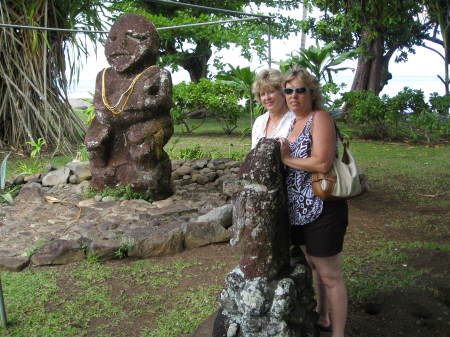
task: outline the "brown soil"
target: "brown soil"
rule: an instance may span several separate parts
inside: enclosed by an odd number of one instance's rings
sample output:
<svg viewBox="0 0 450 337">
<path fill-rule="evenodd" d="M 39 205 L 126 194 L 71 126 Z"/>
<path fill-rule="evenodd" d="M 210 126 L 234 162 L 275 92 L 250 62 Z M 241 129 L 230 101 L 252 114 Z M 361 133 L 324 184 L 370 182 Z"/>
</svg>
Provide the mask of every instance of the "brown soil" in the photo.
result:
<svg viewBox="0 0 450 337">
<path fill-rule="evenodd" d="M 405 264 L 414 269 L 427 271 L 415 283 L 404 288 L 377 292 L 368 298 L 356 302 L 349 293 L 349 315 L 347 337 L 396 337 L 400 336 L 417 337 L 450 337 L 450 251 L 435 249 L 414 248 L 401 250 L 408 256 Z M 415 201 L 405 201 L 395 197 L 385 198 L 393 193 L 374 190 L 358 199 L 350 201 L 350 222 L 344 251 L 345 255 L 363 256 L 372 246 L 381 241 L 413 242 L 420 241 L 450 244 L 450 210 L 437 207 L 432 204 L 420 203 L 420 208 Z M 226 245 L 217 245 L 183 252 L 180 257 L 188 260 L 199 261 L 203 264 L 196 277 L 185 280 L 178 288 L 185 289 L 200 282 L 221 284 L 225 275 L 235 266 L 238 258 L 237 252 Z M 191 337 L 210 337 L 212 319 L 209 319 Z M 427 215 L 439 215 L 432 219 L 433 224 L 441 226 L 439 230 L 429 230 L 433 226 L 425 221 L 416 226 L 414 220 Z M 224 262 L 221 269 L 212 272 L 202 272 L 208 264 L 215 266 L 218 260 Z M 391 223 L 407 223 L 411 221 L 411 226 L 392 226 Z M 176 257 L 160 258 L 160 262 L 169 262 Z M 324 332 L 321 336 L 331 336 Z M 181 291 L 174 288 L 174 292 Z"/>
<path fill-rule="evenodd" d="M 349 315 L 347 333 L 347 337 L 450 337 L 450 251 L 433 248 L 403 248 L 398 251 L 408 256 L 403 263 L 413 269 L 423 271 L 422 275 L 404 287 L 377 291 L 362 299 L 355 299 L 349 292 Z M 349 202 L 350 216 L 350 224 L 347 232 L 344 255 L 362 258 L 381 243 L 391 241 L 403 243 L 414 242 L 431 242 L 448 246 L 450 242 L 450 209 L 441 208 L 428 201 L 429 196 L 419 196 L 421 203 L 413 198 L 407 199 L 396 196 L 390 191 L 373 190 L 363 196 Z M 165 303 L 169 302 L 175 308 L 181 305 L 178 295 L 190 288 L 215 284 L 223 286 L 225 277 L 236 265 L 239 257 L 237 251 L 226 244 L 220 244 L 185 251 L 178 255 L 151 259 L 158 264 L 170 264 L 177 259 L 198 264 L 190 268 L 188 275 L 179 280 L 179 284 L 172 288 L 165 287 L 163 291 L 155 289 L 155 295 L 163 296 Z M 143 306 L 150 308 L 149 312 L 138 315 L 126 312 L 127 318 L 126 323 L 112 331 L 104 331 L 109 336 L 140 336 L 143 327 L 152 328 L 152 310 L 158 311 L 154 303 L 144 301 Z M 107 280 L 111 294 L 117 294 L 116 302 L 145 290 L 135 286 L 129 286 L 133 283 L 132 276 L 128 278 L 112 278 Z M 61 286 L 68 298 L 76 295 L 77 291 L 69 277 L 63 277 Z M 212 319 L 208 319 L 192 337 L 209 337 L 212 327 Z M 105 323 L 101 318 L 90 322 L 87 336 L 97 336 L 94 332 L 97 327 Z M 108 262 L 108 266 L 122 266 L 130 264 L 130 259 Z M 69 275 L 74 266 L 58 266 L 62 273 Z M 368 279 L 371 277 L 372 269 L 378 267 L 371 262 L 367 266 Z M 392 262 L 380 261 L 382 269 Z M 331 336 L 328 332 L 321 336 Z M 48 309 L 58 311 L 57 307 Z M 128 306 L 121 306 L 127 311 Z"/>
<path fill-rule="evenodd" d="M 398 250 L 408 256 L 403 266 L 424 272 L 417 280 L 406 287 L 377 292 L 370 297 L 358 302 L 349 293 L 349 315 L 347 337 L 397 337 L 401 336 L 416 337 L 450 337 L 450 251 L 436 248 L 409 248 Z M 450 210 L 434 206 L 430 199 L 434 197 L 420 195 L 403 198 L 393 195 L 393 191 L 375 190 L 358 199 L 350 201 L 350 227 L 346 238 L 347 244 L 343 254 L 362 257 L 375 241 L 393 241 L 405 243 L 416 242 L 431 242 L 446 245 L 450 245 Z M 422 198 L 420 204 L 414 198 Z"/>
<path fill-rule="evenodd" d="M 377 291 L 370 296 L 358 301 L 349 292 L 349 315 L 347 333 L 347 337 L 450 337 L 450 251 L 431 248 L 408 248 L 400 251 L 408 256 L 404 264 L 410 268 L 425 271 L 414 283 L 402 288 Z M 431 205 L 417 207 L 415 201 L 406 201 L 394 197 L 389 200 L 385 195 L 392 195 L 385 191 L 374 191 L 350 202 L 350 225 L 343 254 L 361 257 L 378 241 L 415 242 L 431 242 L 450 245 L 450 210 Z M 214 317 L 210 317 L 191 337 L 209 337 Z M 425 221 L 416 226 L 413 220 L 427 215 L 434 215 L 432 226 Z M 392 223 L 408 223 L 409 219 L 412 226 L 391 226 Z M 322 333 L 321 336 L 328 337 L 332 333 Z M 440 226 L 438 231 L 429 229 Z"/>
</svg>

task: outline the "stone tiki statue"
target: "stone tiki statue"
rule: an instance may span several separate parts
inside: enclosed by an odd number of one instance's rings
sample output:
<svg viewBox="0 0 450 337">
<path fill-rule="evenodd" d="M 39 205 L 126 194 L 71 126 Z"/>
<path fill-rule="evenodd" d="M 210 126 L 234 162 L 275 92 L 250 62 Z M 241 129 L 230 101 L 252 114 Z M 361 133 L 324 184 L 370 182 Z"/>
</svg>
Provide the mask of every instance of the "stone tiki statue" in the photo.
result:
<svg viewBox="0 0 450 337">
<path fill-rule="evenodd" d="M 117 20 L 111 28 L 105 47 L 105 53 L 110 66 L 97 74 L 94 102 L 95 117 L 86 134 L 85 143 L 89 153 L 92 173 L 91 186 L 102 191 L 105 187 L 114 187 L 118 185 L 130 185 L 134 191 L 144 193 L 154 200 L 164 199 L 172 194 L 171 175 L 171 162 L 163 147 L 173 134 L 173 125 L 170 113 L 172 102 L 172 85 L 170 73 L 156 66 L 159 47 L 159 36 L 153 24 L 142 16 L 135 14 L 126 14 Z"/>
</svg>

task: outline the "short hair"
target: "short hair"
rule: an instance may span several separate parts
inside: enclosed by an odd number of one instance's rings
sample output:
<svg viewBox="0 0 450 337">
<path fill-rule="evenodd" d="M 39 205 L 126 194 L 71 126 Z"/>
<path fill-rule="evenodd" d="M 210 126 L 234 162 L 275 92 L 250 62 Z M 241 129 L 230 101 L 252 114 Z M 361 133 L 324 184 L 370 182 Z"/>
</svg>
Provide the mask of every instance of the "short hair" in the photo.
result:
<svg viewBox="0 0 450 337">
<path fill-rule="evenodd" d="M 284 79 L 282 83 L 284 88 L 286 87 L 286 83 L 298 78 L 300 80 L 305 84 L 305 86 L 311 90 L 312 108 L 314 110 L 324 110 L 323 97 L 320 87 L 320 84 L 318 79 L 304 68 L 294 66 L 292 69 L 285 74 Z"/>
<path fill-rule="evenodd" d="M 282 84 L 283 80 L 283 75 L 279 70 L 273 69 L 266 69 L 261 71 L 257 74 L 254 82 L 252 86 L 252 92 L 256 100 L 260 103 L 260 93 L 265 90 L 273 88 L 282 92 L 283 88 Z"/>
</svg>

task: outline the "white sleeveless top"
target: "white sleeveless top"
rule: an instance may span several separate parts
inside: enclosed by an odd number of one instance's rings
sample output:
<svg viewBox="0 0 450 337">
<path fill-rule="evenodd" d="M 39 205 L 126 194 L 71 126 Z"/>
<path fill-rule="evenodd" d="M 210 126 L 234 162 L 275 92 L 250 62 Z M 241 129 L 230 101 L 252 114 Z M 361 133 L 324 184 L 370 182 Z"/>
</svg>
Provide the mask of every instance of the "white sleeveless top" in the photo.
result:
<svg viewBox="0 0 450 337">
<path fill-rule="evenodd" d="M 269 112 L 266 112 L 255 120 L 252 130 L 252 150 L 258 144 L 259 140 L 266 137 L 265 132 L 269 117 Z M 289 130 L 291 123 L 295 118 L 295 116 L 293 112 L 289 110 L 284 115 L 280 121 L 275 131 L 269 138 L 275 138 L 282 137 L 284 138 L 288 136 Z"/>
</svg>

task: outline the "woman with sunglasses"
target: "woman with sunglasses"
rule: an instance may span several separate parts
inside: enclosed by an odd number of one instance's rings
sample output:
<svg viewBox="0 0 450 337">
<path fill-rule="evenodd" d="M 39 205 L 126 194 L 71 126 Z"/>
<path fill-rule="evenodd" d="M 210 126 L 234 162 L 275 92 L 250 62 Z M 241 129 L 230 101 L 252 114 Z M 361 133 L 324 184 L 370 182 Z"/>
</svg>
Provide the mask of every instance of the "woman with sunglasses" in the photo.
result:
<svg viewBox="0 0 450 337">
<path fill-rule="evenodd" d="M 267 112 L 257 118 L 254 123 L 252 130 L 252 147 L 253 149 L 262 137 L 271 138 L 286 137 L 290 126 L 291 122 L 295 117 L 292 112 L 288 110 L 283 92 L 282 84 L 283 76 L 280 71 L 274 69 L 262 70 L 257 76 L 252 87 L 252 91 L 255 97 L 267 110 Z"/>
<path fill-rule="evenodd" d="M 331 117 L 323 108 L 323 100 L 318 80 L 304 69 L 295 69 L 286 74 L 284 81 L 284 92 L 289 109 L 295 114 L 295 119 L 292 123 L 287 138 L 280 138 L 282 160 L 287 168 L 286 182 L 288 194 L 288 206 L 292 245 L 301 247 L 312 269 L 316 285 L 317 310 L 319 314 L 318 324 L 320 329 L 326 331 L 332 331 L 332 337 L 344 337 L 344 333 L 347 316 L 347 293 L 342 274 L 342 257 L 341 253 L 348 220 L 348 209 L 345 201 L 324 201 L 313 194 L 311 184 L 311 173 L 316 172 L 327 173 L 330 169 L 336 153 L 336 136 L 334 123 Z"/>
</svg>

